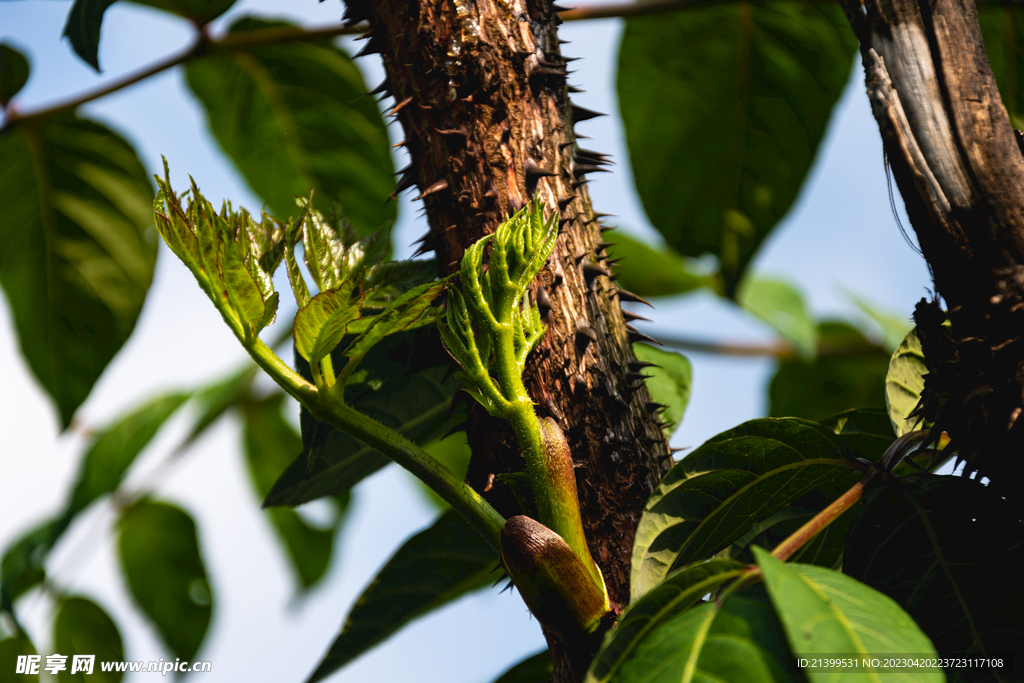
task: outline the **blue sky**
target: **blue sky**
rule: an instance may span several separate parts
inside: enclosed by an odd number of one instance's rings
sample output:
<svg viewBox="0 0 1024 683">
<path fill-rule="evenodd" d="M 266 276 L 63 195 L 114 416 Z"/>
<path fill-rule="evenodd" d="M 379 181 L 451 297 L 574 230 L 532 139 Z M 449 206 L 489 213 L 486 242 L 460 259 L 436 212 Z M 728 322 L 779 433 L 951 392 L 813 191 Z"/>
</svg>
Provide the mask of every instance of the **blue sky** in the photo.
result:
<svg viewBox="0 0 1024 683">
<path fill-rule="evenodd" d="M 311 670 L 333 638 L 353 600 L 402 539 L 428 523 L 433 512 L 398 468 L 390 468 L 358 488 L 354 510 L 339 543 L 329 577 L 311 596 L 296 602 L 290 571 L 252 492 L 239 450 L 240 425 L 225 420 L 173 467 L 158 468 L 187 425 L 179 418 L 158 438 L 132 471 L 132 481 L 189 510 L 196 518 L 216 601 L 212 630 L 199 657 L 213 662 L 213 673 L 196 675 L 204 681 L 300 681 Z M 764 247 L 753 267 L 757 273 L 784 276 L 802 288 L 816 314 L 856 316 L 847 294 L 852 291 L 906 317 L 930 284 L 924 261 L 903 242 L 890 211 L 877 129 L 869 113 L 858 62 L 801 199 Z M 83 424 L 98 427 L 158 391 L 196 386 L 243 363 L 245 355 L 183 266 L 164 248 L 143 314 L 131 340 L 115 359 L 79 413 Z M 409 628 L 333 678 L 338 681 L 489 681 L 512 663 L 543 646 L 540 630 L 516 595 L 493 590 L 468 598 Z M 0 547 L 62 504 L 84 444 L 81 434 L 59 436 L 55 411 L 20 359 L 6 300 L 0 299 Z M 25 110 L 69 96 L 181 48 L 190 39 L 187 24 L 150 9 L 118 3 L 107 14 L 99 56 L 106 73 L 99 77 L 73 56 L 60 35 L 70 2 L 0 2 L 0 39 L 21 47 L 32 59 L 33 76 L 18 102 Z M 191 173 L 210 198 L 224 197 L 251 208 L 260 205 L 213 142 L 179 72 L 171 71 L 87 106 L 85 113 L 119 129 L 134 143 L 147 167 L 155 172 L 166 155 L 178 185 Z M 613 154 L 619 165 L 590 184 L 596 210 L 616 214 L 621 225 L 649 238 L 654 235 L 635 196 L 613 88 L 620 21 L 602 20 L 562 26 L 566 54 L 582 57 L 572 81 L 587 90 L 575 100 L 583 106 L 612 114 L 581 126 L 596 148 Z M 118 575 L 111 540 L 112 511 L 99 505 L 77 522 L 52 559 L 50 571 L 61 585 L 99 601 L 119 622 L 131 660 L 165 657 L 153 633 L 131 607 Z M 690 408 L 673 444 L 693 448 L 712 435 L 763 413 L 771 362 L 694 355 L 695 383 Z M 650 329 L 709 338 L 752 341 L 772 338 L 765 326 L 709 295 L 658 302 Z M 244 12 L 287 17 L 310 25 L 336 22 L 342 10 L 336 1 L 241 1 L 219 25 Z M 48 654 L 50 603 L 41 595 L 26 599 L 23 613 L 40 651 Z M 406 194 L 395 241 L 400 255 L 425 230 Z M 380 81 L 380 65 L 364 58 L 360 63 L 371 86 Z"/>
</svg>

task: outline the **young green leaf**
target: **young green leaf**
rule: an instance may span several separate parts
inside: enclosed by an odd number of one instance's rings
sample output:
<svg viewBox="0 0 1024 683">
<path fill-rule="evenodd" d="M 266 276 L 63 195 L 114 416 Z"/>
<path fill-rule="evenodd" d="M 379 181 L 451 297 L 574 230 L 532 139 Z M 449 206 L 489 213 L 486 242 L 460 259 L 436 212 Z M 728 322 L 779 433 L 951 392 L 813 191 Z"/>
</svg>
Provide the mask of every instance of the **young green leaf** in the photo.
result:
<svg viewBox="0 0 1024 683">
<path fill-rule="evenodd" d="M 30 73 L 30 65 L 28 59 L 18 50 L 6 43 L 0 43 L 0 108 L 6 108 L 8 104 L 26 84 Z"/>
<path fill-rule="evenodd" d="M 910 617 L 892 599 L 841 573 L 816 566 L 785 564 L 763 549 L 754 548 L 767 588 L 795 655 L 799 657 L 857 657 L 914 656 L 926 659 L 936 657 L 935 648 Z M 940 683 L 945 680 L 940 668 L 918 668 L 888 671 L 869 665 L 844 675 L 843 679 L 856 683 L 903 681 L 919 683 Z M 836 672 L 809 668 L 804 671 L 812 683 L 836 680 Z"/>
<path fill-rule="evenodd" d="M 143 499 L 123 511 L 120 521 L 118 543 L 121 570 L 135 602 L 152 623 L 164 642 L 175 656 L 190 661 L 197 652 L 208 629 L 212 610 L 212 595 L 201 556 L 194 522 L 189 514 L 175 506 Z"/>
<path fill-rule="evenodd" d="M 893 354 L 890 360 L 885 380 L 885 400 L 894 431 L 900 436 L 917 429 L 926 428 L 921 417 L 911 416 L 920 401 L 924 386 L 924 376 L 928 373 L 920 341 L 912 329 Z"/>
<path fill-rule="evenodd" d="M 431 526 L 407 540 L 393 555 L 358 599 L 349 614 L 338 637 L 309 679 L 308 683 L 321 680 L 395 633 L 407 624 L 471 591 L 484 587 L 493 581 L 497 559 L 492 549 L 454 510 L 443 515 Z"/>
<path fill-rule="evenodd" d="M 618 97 L 638 193 L 652 224 L 680 254 L 696 257 L 709 252 L 718 258 L 728 291 L 734 292 L 755 252 L 796 199 L 825 132 L 833 108 L 849 77 L 857 43 L 839 7 L 786 1 L 781 2 L 708 5 L 678 13 L 628 18 L 620 47 L 617 83 Z"/>
<path fill-rule="evenodd" d="M 65 115 L 9 126 L 0 136 L 0 249 L 0 282 L 8 297 L 23 354 L 31 370 L 58 407 L 61 425 L 65 428 L 107 365 L 126 340 L 134 327 L 153 275 L 158 245 L 146 233 L 152 223 L 152 187 L 148 175 L 132 147 L 115 132 L 90 121 Z"/>
<path fill-rule="evenodd" d="M 692 367 L 689 360 L 680 353 L 664 351 L 648 345 L 636 344 L 633 348 L 638 360 L 656 364 L 643 371 L 650 377 L 645 382 L 653 400 L 666 406 L 662 419 L 670 425 L 665 428 L 666 437 L 671 437 L 681 424 L 682 418 L 689 401 L 692 382 Z"/>
<path fill-rule="evenodd" d="M 650 498 L 638 526 L 633 551 L 631 579 L 631 596 L 639 597 L 656 585 L 672 570 L 712 556 L 729 546 L 756 525 L 788 505 L 813 492 L 833 498 L 858 480 L 860 474 L 842 457 L 846 447 L 836 435 L 817 424 L 790 418 L 753 420 L 714 437 L 673 467 Z"/>
<path fill-rule="evenodd" d="M 285 421 L 282 411 L 283 394 L 274 394 L 267 398 L 245 406 L 245 434 L 244 441 L 250 474 L 260 499 L 266 496 L 275 481 L 302 449 L 301 436 Z M 333 516 L 324 529 L 309 526 L 294 510 L 274 508 L 267 512 L 288 555 L 301 587 L 306 590 L 316 584 L 324 575 L 329 565 L 335 537 L 344 520 L 348 499 L 347 495 L 332 500 Z"/>
<path fill-rule="evenodd" d="M 780 279 L 747 277 L 740 286 L 736 301 L 745 309 L 772 327 L 781 337 L 795 345 L 803 361 L 812 361 L 817 354 L 818 330 L 815 319 L 809 310 L 801 293 L 789 283 Z"/>
<path fill-rule="evenodd" d="M 1024 632 L 1020 617 L 1024 612 L 1024 596 L 1019 569 L 1024 561 L 1024 535 L 1018 518 L 1003 499 L 978 481 L 956 476 L 913 475 L 901 479 L 899 488 L 883 486 L 867 492 L 847 537 L 844 572 L 896 600 L 930 638 L 941 655 L 990 657 L 1015 652 L 1019 655 Z M 951 681 L 956 672 L 950 668 Z"/>
<path fill-rule="evenodd" d="M 124 651 L 122 639 L 115 623 L 99 605 L 83 597 L 71 597 L 62 600 L 55 620 L 53 644 L 56 652 L 68 656 L 65 670 L 58 672 L 57 679 L 60 683 L 116 683 L 123 678 L 124 672 L 102 670 L 99 662 L 115 662 L 124 661 Z M 95 655 L 92 671 L 72 672 L 74 655 Z"/>
<path fill-rule="evenodd" d="M 553 664 L 550 651 L 545 649 L 515 664 L 501 675 L 494 683 L 549 683 L 553 672 Z"/>
<path fill-rule="evenodd" d="M 361 290 L 354 281 L 348 280 L 341 283 L 337 288 L 320 292 L 296 313 L 294 323 L 296 351 L 311 365 L 318 363 L 338 345 L 345 334 L 348 324 L 360 316 Z"/>
<path fill-rule="evenodd" d="M 312 188 L 318 208 L 325 213 L 331 200 L 340 201 L 359 235 L 365 235 L 394 220 L 396 203 L 386 201 L 394 187 L 393 166 L 384 121 L 366 87 L 361 74 L 344 51 L 327 40 L 295 42 L 240 51 L 227 51 L 190 62 L 185 68 L 186 82 L 203 108 L 213 136 L 258 196 L 265 200 L 272 214 L 283 218 L 297 213 L 293 196 L 308 197 Z M 292 26 L 286 22 L 247 17 L 235 21 L 229 30 L 234 33 Z"/>
<path fill-rule="evenodd" d="M 40 679 L 39 671 L 43 669 L 43 662 L 41 661 L 36 674 L 17 673 L 18 656 L 36 655 L 37 651 L 26 634 L 0 639 L 0 670 L 4 683 L 38 683 Z"/>
</svg>

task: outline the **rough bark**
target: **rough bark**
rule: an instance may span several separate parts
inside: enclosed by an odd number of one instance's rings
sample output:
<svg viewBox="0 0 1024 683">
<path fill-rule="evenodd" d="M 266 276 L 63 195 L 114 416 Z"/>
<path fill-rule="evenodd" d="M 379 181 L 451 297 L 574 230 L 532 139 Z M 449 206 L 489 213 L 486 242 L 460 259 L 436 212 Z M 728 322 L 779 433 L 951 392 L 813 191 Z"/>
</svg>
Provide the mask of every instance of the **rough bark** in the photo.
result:
<svg viewBox="0 0 1024 683">
<path fill-rule="evenodd" d="M 444 271 L 457 271 L 464 248 L 495 229 L 507 214 L 534 198 L 559 215 L 562 234 L 551 259 L 534 284 L 532 295 L 545 317 L 549 332 L 527 367 L 526 383 L 540 415 L 556 418 L 568 438 L 576 466 L 582 513 L 588 542 L 606 580 L 614 611 L 628 603 L 629 562 L 635 529 L 646 500 L 670 462 L 670 452 L 630 344 L 639 334 L 628 325 L 620 305 L 631 297 L 616 289 L 604 249 L 603 228 L 590 203 L 585 174 L 603 169 L 606 157 L 577 147 L 573 125 L 595 114 L 571 105 L 556 29 L 558 18 L 549 0 L 380 0 L 349 4 L 347 19 L 370 23 L 365 53 L 381 52 L 388 77 L 381 91 L 394 97 L 394 113 L 403 126 L 412 163 L 399 180 L 398 191 L 417 185 L 431 227 L 423 248 L 435 251 Z M 511 429 L 472 405 L 467 430 L 473 454 L 469 478 L 507 517 L 520 511 L 512 492 L 495 475 L 525 470 Z M 567 643 L 546 632 L 555 660 L 555 681 L 580 681 L 599 642 L 595 636 Z"/>
<path fill-rule="evenodd" d="M 929 371 L 920 413 L 951 436 L 953 445 L 968 463 L 968 472 L 988 476 L 1004 495 L 1014 496 L 1019 481 L 1024 432 L 1018 420 L 1024 400 L 1024 157 L 1001 101 L 983 45 L 973 0 L 866 0 L 843 0 L 844 8 L 860 41 L 869 99 L 884 140 L 885 151 L 937 289 L 948 307 L 951 326 L 945 327 L 937 303 L 919 303 L 915 316 Z"/>
</svg>

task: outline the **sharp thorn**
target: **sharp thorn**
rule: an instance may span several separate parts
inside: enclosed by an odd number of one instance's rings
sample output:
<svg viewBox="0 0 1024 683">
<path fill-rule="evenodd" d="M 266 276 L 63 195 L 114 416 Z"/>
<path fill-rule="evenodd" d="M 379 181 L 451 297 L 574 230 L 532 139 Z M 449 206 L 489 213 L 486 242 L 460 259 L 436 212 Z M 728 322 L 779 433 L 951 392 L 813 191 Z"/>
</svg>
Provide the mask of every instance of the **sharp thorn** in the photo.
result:
<svg viewBox="0 0 1024 683">
<path fill-rule="evenodd" d="M 567 85 L 566 89 L 568 93 L 573 94 L 578 94 L 585 93 L 586 91 L 576 86 L 571 85 Z"/>
<path fill-rule="evenodd" d="M 656 364 L 650 362 L 640 361 L 627 362 L 627 366 L 631 372 L 639 372 L 644 369 L 650 367 L 657 368 L 661 367 Z"/>
<path fill-rule="evenodd" d="M 357 58 L 373 54 L 382 52 L 379 40 L 376 35 L 372 35 L 360 51 L 353 56 Z"/>
<path fill-rule="evenodd" d="M 592 285 L 595 278 L 599 275 L 609 276 L 611 275 L 603 266 L 594 263 L 588 259 L 582 261 L 582 271 L 588 287 Z"/>
<path fill-rule="evenodd" d="M 628 331 L 628 338 L 631 343 L 635 343 L 639 342 L 651 344 L 655 344 L 659 346 L 663 346 L 662 343 L 643 333 L 634 329 Z M 626 328 L 630 327 L 628 324 Z"/>
<path fill-rule="evenodd" d="M 524 165 L 524 171 L 528 182 L 535 182 L 543 177 L 557 176 L 557 173 L 548 169 L 539 166 L 532 158 L 528 158 Z"/>
<path fill-rule="evenodd" d="M 415 201 L 446 189 L 450 186 L 447 179 L 441 179 L 431 185 L 413 200 Z"/>
<path fill-rule="evenodd" d="M 576 328 L 575 335 L 575 341 L 576 345 L 579 350 L 581 356 L 592 342 L 597 342 L 598 338 L 597 333 L 588 325 L 584 323 L 580 323 Z"/>
<path fill-rule="evenodd" d="M 605 114 L 588 109 L 575 104 L 571 104 L 571 109 L 572 119 L 574 123 L 581 122 L 605 115 Z"/>
<path fill-rule="evenodd" d="M 619 288 L 618 293 L 620 301 L 624 301 L 642 303 L 652 308 L 653 308 L 653 305 L 645 299 L 624 289 Z"/>
<path fill-rule="evenodd" d="M 651 322 L 651 320 L 645 317 L 639 315 L 628 310 L 629 309 L 621 308 L 624 319 L 628 322 L 639 320 L 649 322 Z"/>
<path fill-rule="evenodd" d="M 395 189 L 390 196 L 394 198 L 400 193 L 416 184 L 415 177 L 411 170 L 410 170 L 400 179 Z"/>
<path fill-rule="evenodd" d="M 632 382 L 643 381 L 653 376 L 638 372 L 627 372 L 624 376 L 627 381 Z"/>
<path fill-rule="evenodd" d="M 560 211 L 564 211 L 567 207 L 577 196 L 575 193 L 569 196 L 558 200 L 558 206 Z"/>
<path fill-rule="evenodd" d="M 413 101 L 413 96 L 410 96 L 405 99 L 396 105 L 388 114 L 390 116 L 396 115 L 400 111 Z"/>
</svg>

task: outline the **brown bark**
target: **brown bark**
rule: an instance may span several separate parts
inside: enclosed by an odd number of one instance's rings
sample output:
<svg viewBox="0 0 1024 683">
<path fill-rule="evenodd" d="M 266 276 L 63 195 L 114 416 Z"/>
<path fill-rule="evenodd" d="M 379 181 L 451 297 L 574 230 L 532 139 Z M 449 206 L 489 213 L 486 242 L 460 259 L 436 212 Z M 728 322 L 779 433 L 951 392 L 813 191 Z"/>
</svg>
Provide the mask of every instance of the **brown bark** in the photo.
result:
<svg viewBox="0 0 1024 683">
<path fill-rule="evenodd" d="M 1019 480 L 1024 431 L 1017 421 L 1024 399 L 1024 192 L 1024 157 L 1001 100 L 985 54 L 973 0 L 866 0 L 843 0 L 844 8 L 860 40 L 869 98 L 883 137 L 885 149 L 920 244 L 950 314 L 951 327 L 945 328 L 936 305 L 919 304 L 915 317 L 929 370 L 920 413 L 947 433 L 968 463 L 968 472 L 979 471 L 1006 495 L 1014 495 Z"/>
<path fill-rule="evenodd" d="M 556 27 L 558 19 L 549 0 L 380 0 L 370 3 L 349 3 L 348 20 L 370 22 L 366 52 L 381 52 L 387 75 L 385 91 L 393 95 L 412 163 L 399 180 L 399 189 L 418 185 L 431 228 L 424 245 L 435 250 L 444 271 L 456 271 L 465 248 L 497 227 L 504 217 L 535 197 L 560 217 L 561 236 L 551 259 L 534 284 L 532 298 L 539 303 L 549 328 L 545 339 L 530 360 L 525 380 L 540 415 L 556 418 L 568 438 L 575 462 L 584 524 L 590 548 L 605 577 L 614 611 L 628 603 L 630 553 L 636 526 L 646 500 L 671 460 L 657 412 L 643 383 L 630 343 L 639 334 L 628 326 L 619 305 L 629 296 L 616 289 L 603 246 L 602 227 L 590 203 L 584 176 L 605 164 L 604 157 L 578 148 L 572 124 L 594 114 L 570 105 Z M 469 478 L 507 517 L 520 511 L 511 490 L 494 475 L 525 470 L 511 429 L 473 405 L 467 430 L 474 455 Z M 555 681 L 580 681 L 599 642 L 597 637 L 573 638 L 570 644 L 546 632 L 555 660 Z"/>
</svg>

